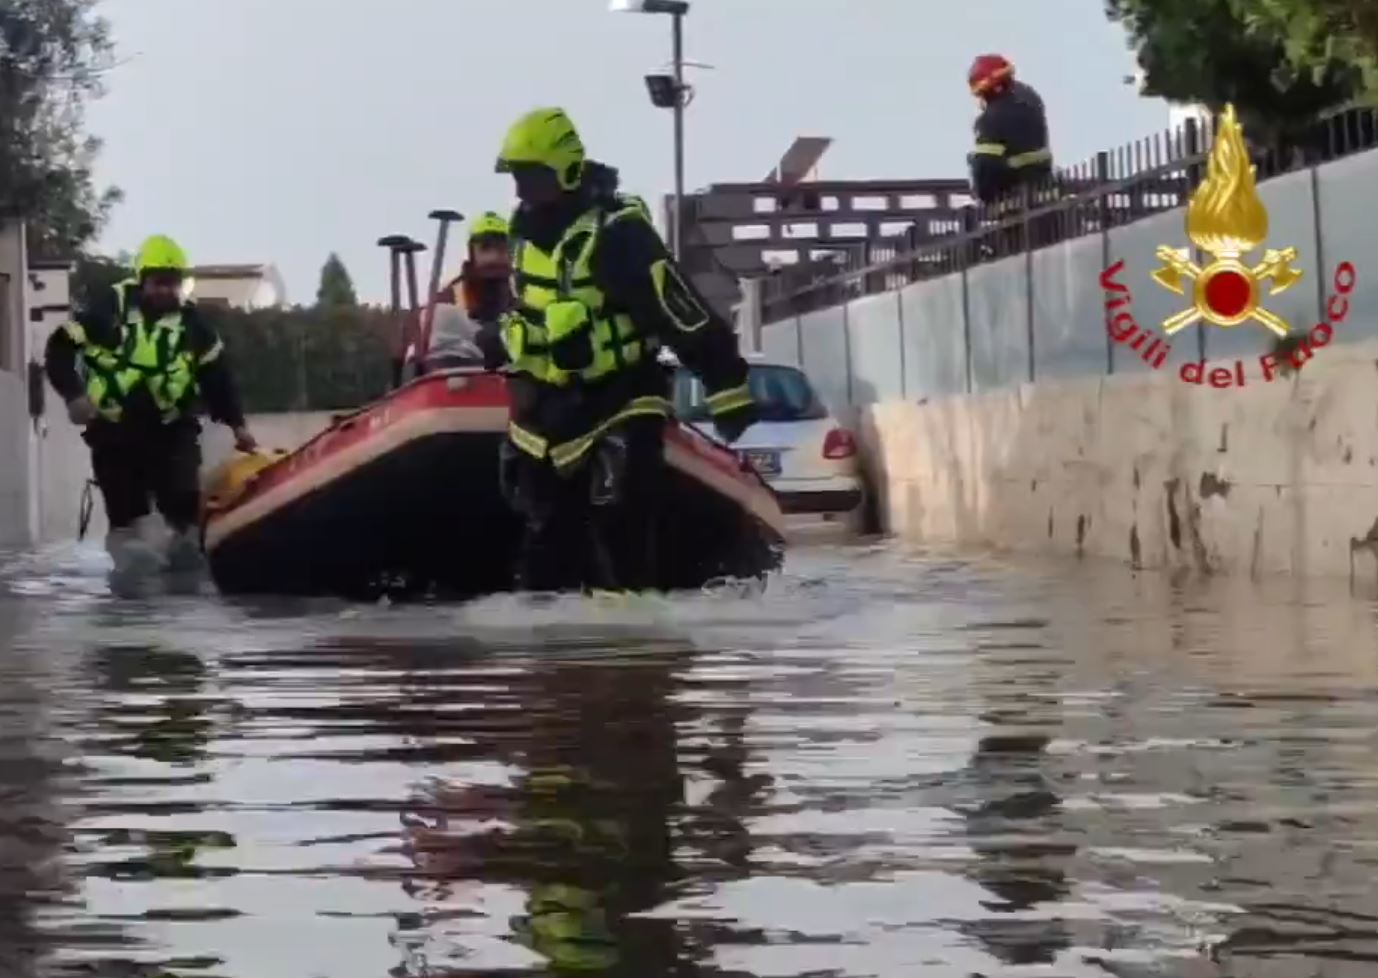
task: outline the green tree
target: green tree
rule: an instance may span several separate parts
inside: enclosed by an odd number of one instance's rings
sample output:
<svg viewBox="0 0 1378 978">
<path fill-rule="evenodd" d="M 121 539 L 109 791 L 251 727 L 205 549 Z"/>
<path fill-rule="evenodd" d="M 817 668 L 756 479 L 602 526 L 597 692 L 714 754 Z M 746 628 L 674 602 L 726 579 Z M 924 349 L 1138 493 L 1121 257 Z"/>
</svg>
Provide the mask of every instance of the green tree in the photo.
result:
<svg viewBox="0 0 1378 978">
<path fill-rule="evenodd" d="M 1321 79 L 1335 62 L 1356 67 L 1361 74 L 1363 95 L 1370 101 L 1378 99 L 1378 0 L 1232 0 L 1233 5 L 1255 35 L 1281 38 L 1288 65 L 1299 73 L 1314 80 Z"/>
<path fill-rule="evenodd" d="M 350 274 L 339 256 L 332 252 L 328 257 L 322 269 L 317 296 L 317 304 L 322 307 L 353 307 L 359 305 Z"/>
<path fill-rule="evenodd" d="M 125 252 L 113 257 L 82 254 L 77 257 L 71 279 L 71 299 L 75 308 L 89 308 L 96 299 L 114 286 L 132 275 L 132 257 Z"/>
<path fill-rule="evenodd" d="M 1288 42 L 1276 19 L 1249 16 L 1260 0 L 1106 0 L 1107 15 L 1127 29 L 1145 78 L 1145 94 L 1185 103 L 1201 103 L 1217 113 L 1228 103 L 1233 103 L 1247 132 L 1256 140 L 1276 143 L 1296 138 L 1318 114 L 1350 101 L 1362 87 L 1362 70 L 1337 55 L 1314 62 L 1308 71 L 1298 72 L 1287 55 Z M 1296 5 L 1308 0 L 1275 0 Z"/>
<path fill-rule="evenodd" d="M 116 189 L 96 190 L 91 168 L 101 142 L 83 133 L 84 107 L 88 100 L 101 94 L 99 75 L 108 65 L 112 49 L 106 23 L 92 12 L 97 0 L 5 0 L 0 5 L 0 208 L 26 220 L 36 253 L 56 255 L 72 254 L 95 237 L 120 194 Z"/>
</svg>

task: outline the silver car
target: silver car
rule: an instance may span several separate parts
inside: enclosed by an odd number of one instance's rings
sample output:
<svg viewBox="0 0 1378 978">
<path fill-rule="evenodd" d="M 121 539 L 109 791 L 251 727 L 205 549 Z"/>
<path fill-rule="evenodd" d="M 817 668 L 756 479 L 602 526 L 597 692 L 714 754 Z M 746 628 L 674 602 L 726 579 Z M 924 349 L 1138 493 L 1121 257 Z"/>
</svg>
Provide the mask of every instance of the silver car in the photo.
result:
<svg viewBox="0 0 1378 978">
<path fill-rule="evenodd" d="M 820 398 L 805 372 L 790 364 L 773 362 L 756 355 L 749 356 L 749 384 L 761 417 L 733 446 L 777 492 L 783 512 L 793 517 L 809 517 L 823 522 L 856 524 L 864 501 L 864 485 L 860 468 L 855 434 L 837 420 Z M 713 431 L 701 383 L 684 368 L 676 366 L 674 392 L 675 408 L 680 417 L 712 437 Z"/>
</svg>

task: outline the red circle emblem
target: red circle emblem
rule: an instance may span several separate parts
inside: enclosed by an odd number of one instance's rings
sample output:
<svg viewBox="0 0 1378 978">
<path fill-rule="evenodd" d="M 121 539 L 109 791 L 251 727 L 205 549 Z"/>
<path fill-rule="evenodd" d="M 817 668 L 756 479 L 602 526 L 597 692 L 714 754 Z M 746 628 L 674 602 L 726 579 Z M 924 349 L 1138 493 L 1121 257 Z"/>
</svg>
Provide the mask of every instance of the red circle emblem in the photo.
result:
<svg viewBox="0 0 1378 978">
<path fill-rule="evenodd" d="M 1247 276 L 1237 271 L 1226 269 L 1215 273 L 1206 284 L 1204 292 L 1205 301 L 1210 310 L 1222 319 L 1229 319 L 1241 315 L 1249 306 L 1252 296 L 1252 284 Z"/>
</svg>

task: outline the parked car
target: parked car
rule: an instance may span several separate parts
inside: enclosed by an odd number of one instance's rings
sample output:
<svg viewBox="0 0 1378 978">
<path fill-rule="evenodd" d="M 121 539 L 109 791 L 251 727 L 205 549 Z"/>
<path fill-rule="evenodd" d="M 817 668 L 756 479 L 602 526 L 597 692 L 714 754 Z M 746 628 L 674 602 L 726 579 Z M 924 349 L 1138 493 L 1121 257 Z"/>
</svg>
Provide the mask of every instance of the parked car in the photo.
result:
<svg viewBox="0 0 1378 978">
<path fill-rule="evenodd" d="M 855 521 L 860 515 L 864 494 L 855 435 L 833 416 L 804 372 L 791 364 L 771 361 L 757 355 L 748 356 L 750 387 L 760 409 L 760 418 L 734 446 L 776 491 L 785 514 L 816 517 L 828 522 Z M 676 365 L 674 391 L 676 409 L 681 418 L 707 433 L 713 432 L 701 382 L 685 369 Z"/>
</svg>

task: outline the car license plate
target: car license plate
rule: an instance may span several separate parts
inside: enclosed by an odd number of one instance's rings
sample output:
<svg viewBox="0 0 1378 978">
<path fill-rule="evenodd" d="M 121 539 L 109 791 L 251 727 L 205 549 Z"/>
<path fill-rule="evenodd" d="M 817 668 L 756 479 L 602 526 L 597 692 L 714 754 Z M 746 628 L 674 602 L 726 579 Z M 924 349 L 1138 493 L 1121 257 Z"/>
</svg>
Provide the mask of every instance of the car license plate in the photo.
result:
<svg viewBox="0 0 1378 978">
<path fill-rule="evenodd" d="M 749 449 L 743 451 L 743 458 L 758 472 L 764 476 L 779 475 L 781 470 L 780 452 L 772 450 L 761 450 Z"/>
</svg>

